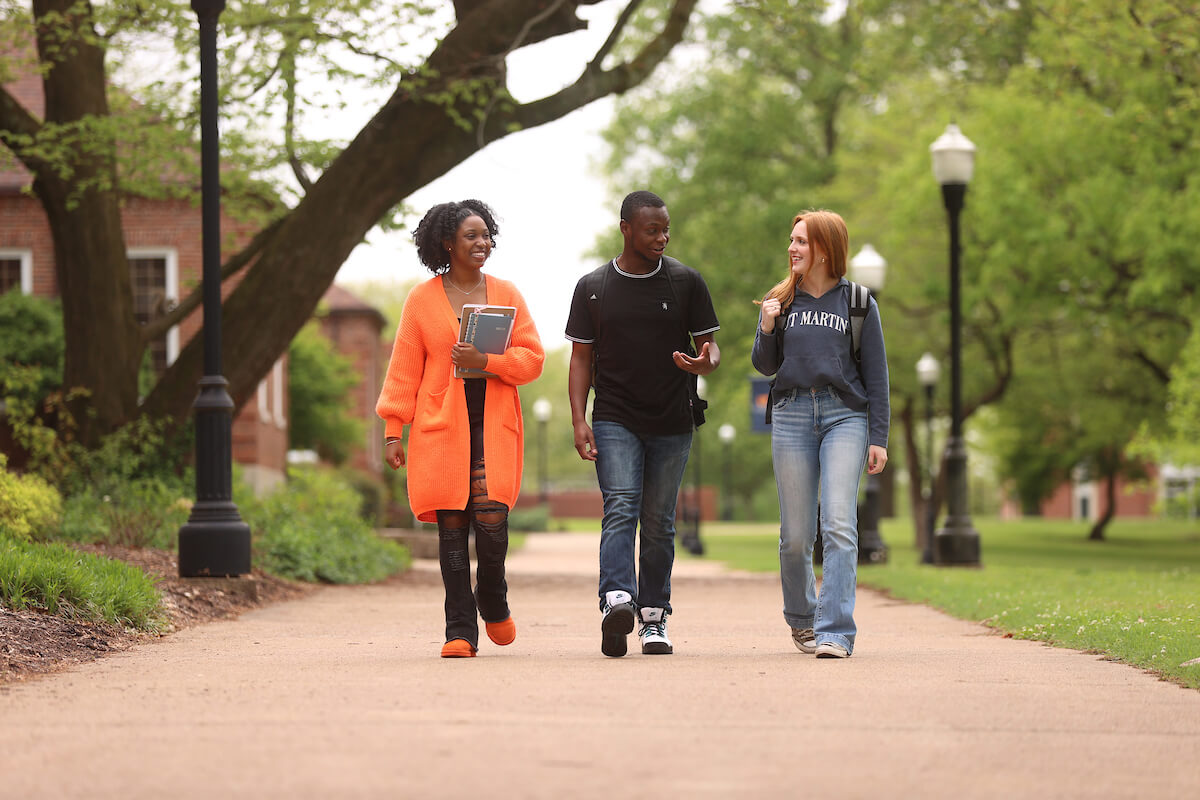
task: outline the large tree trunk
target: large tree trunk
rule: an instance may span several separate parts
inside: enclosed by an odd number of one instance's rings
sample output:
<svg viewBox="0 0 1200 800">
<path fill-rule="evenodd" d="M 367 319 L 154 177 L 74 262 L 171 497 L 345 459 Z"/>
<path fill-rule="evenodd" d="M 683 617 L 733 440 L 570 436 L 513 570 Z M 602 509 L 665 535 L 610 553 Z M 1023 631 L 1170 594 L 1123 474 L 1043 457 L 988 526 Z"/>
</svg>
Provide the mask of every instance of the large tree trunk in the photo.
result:
<svg viewBox="0 0 1200 800">
<path fill-rule="evenodd" d="M 89 393 L 69 402 L 82 441 L 93 444 L 101 434 L 129 420 L 137 411 L 137 375 L 144 347 L 136 324 L 117 193 L 113 144 L 84 130 L 68 171 L 48 166 L 35 172 L 33 188 L 47 214 L 55 248 L 55 262 L 66 333 L 64 390 L 84 388 Z M 103 49 L 95 45 L 89 17 L 76 14 L 82 6 L 75 0 L 33 0 L 35 19 L 59 16 L 59 20 L 37 26 L 39 61 L 50 68 L 44 77 L 46 131 L 63 125 L 64 136 L 78 135 L 69 126 L 108 115 Z M 73 28 L 63 44 L 62 25 Z"/>
<path fill-rule="evenodd" d="M 498 92 L 503 80 L 503 56 L 519 41 L 547 38 L 580 27 L 573 10 L 581 3 L 567 2 L 571 14 L 558 14 L 527 31 L 522 28 L 545 8 L 543 0 L 491 0 L 470 11 L 432 53 L 426 65 L 438 79 L 417 89 L 406 79 L 381 110 L 335 160 L 265 242 L 257 259 L 225 302 L 223 333 L 226 376 L 234 403 L 240 406 L 312 313 L 349 253 L 388 211 L 413 192 L 451 169 L 487 144 L 516 130 L 547 123 L 608 94 L 623 92 L 644 80 L 681 37 L 696 0 L 678 0 L 662 33 L 629 62 L 605 71 L 598 69 L 604 53 L 600 53 L 575 84 L 550 97 L 523 106 L 504 100 L 487 109 L 477 126 L 466 130 L 458 120 L 480 119 L 480 105 L 461 102 L 451 106 L 425 99 L 447 91 L 466 73 L 472 80 L 493 79 Z M 190 410 L 202 364 L 201 336 L 190 342 L 142 406 L 148 414 L 184 419 Z"/>
</svg>

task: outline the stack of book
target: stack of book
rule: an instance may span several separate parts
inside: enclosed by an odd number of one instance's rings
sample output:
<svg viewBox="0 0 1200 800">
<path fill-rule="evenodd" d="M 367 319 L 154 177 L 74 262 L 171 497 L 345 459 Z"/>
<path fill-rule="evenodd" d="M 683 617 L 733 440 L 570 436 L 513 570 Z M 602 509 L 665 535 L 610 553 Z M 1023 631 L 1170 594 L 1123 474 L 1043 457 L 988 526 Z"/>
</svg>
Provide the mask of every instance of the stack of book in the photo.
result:
<svg viewBox="0 0 1200 800">
<path fill-rule="evenodd" d="M 473 344 L 480 352 L 490 354 L 500 354 L 506 351 L 510 343 L 516 308 L 508 306 L 465 304 L 462 309 L 459 337 L 459 341 Z M 496 377 L 494 374 L 482 369 L 460 367 L 456 366 L 454 372 L 456 378 L 479 378 Z"/>
</svg>

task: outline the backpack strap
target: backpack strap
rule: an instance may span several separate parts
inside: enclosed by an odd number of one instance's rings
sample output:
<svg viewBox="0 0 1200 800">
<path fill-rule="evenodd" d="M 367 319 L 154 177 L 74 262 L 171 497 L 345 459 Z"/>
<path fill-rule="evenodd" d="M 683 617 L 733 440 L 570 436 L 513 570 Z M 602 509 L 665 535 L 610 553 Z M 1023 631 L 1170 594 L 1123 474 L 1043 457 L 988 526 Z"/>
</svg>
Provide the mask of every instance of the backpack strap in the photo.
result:
<svg viewBox="0 0 1200 800">
<path fill-rule="evenodd" d="M 861 333 L 864 321 L 870 307 L 870 290 L 865 286 L 852 282 L 848 282 L 850 291 L 849 306 L 850 331 L 852 339 L 852 353 L 856 364 L 861 364 Z"/>
</svg>

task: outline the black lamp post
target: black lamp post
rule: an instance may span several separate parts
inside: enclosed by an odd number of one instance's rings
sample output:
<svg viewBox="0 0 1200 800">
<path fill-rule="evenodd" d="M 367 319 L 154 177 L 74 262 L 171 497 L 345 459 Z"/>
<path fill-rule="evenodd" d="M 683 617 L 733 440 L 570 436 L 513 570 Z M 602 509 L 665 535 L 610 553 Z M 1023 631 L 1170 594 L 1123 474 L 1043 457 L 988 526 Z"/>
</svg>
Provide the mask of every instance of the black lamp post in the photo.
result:
<svg viewBox="0 0 1200 800">
<path fill-rule="evenodd" d="M 732 424 L 726 423 L 720 426 L 718 430 L 718 437 L 722 443 L 724 460 L 723 500 L 722 517 L 725 521 L 731 521 L 733 516 L 732 469 L 732 446 L 737 434 L 736 428 Z"/>
<path fill-rule="evenodd" d="M 539 503 L 544 504 L 548 501 L 547 452 L 547 425 L 552 413 L 552 406 L 549 400 L 540 396 L 534 403 L 532 408 L 534 416 L 538 424 L 539 456 Z"/>
<path fill-rule="evenodd" d="M 217 22 L 226 0 L 191 0 L 199 21 L 200 49 L 203 313 L 204 372 L 194 406 L 196 437 L 196 500 L 187 522 L 179 531 L 179 574 L 184 577 L 244 575 L 250 572 L 250 531 L 232 500 L 231 434 L 233 405 L 221 367 L 220 194 L 217 77 Z"/>
<path fill-rule="evenodd" d="M 954 124 L 949 124 L 945 131 L 931 146 L 934 174 L 942 189 L 944 202 L 949 218 L 950 240 L 951 374 L 951 429 L 946 449 L 948 504 L 945 525 L 934 534 L 933 563 L 940 565 L 976 566 L 980 564 L 980 538 L 969 517 L 967 483 L 967 452 L 962 427 L 960 246 L 959 219 L 965 200 L 965 194 L 973 173 L 975 147 Z"/>
<path fill-rule="evenodd" d="M 919 381 L 925 392 L 925 430 L 926 436 L 925 459 L 927 463 L 927 479 L 922 494 L 924 501 L 924 518 L 921 522 L 922 528 L 922 551 L 921 564 L 934 564 L 933 551 L 933 542 L 936 517 L 936 509 L 933 504 L 933 482 L 935 478 L 932 423 L 934 391 L 940 375 L 940 363 L 931 353 L 926 352 L 919 360 L 916 366 Z"/>
<path fill-rule="evenodd" d="M 858 518 L 858 564 L 886 564 L 888 552 L 879 530 L 880 510 L 880 477 L 876 474 L 868 474 L 865 479 L 864 504 Z M 870 244 L 865 244 L 849 263 L 853 279 L 868 289 L 877 297 L 883 288 L 886 276 L 887 262 Z"/>
</svg>

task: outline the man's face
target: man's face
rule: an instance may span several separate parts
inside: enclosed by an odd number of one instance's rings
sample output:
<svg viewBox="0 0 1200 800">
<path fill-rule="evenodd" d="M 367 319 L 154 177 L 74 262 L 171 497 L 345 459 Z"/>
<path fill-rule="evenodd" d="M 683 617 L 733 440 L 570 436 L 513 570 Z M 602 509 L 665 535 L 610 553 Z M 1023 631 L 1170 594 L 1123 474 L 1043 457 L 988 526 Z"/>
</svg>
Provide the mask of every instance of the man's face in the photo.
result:
<svg viewBox="0 0 1200 800">
<path fill-rule="evenodd" d="M 639 255 L 649 262 L 657 262 L 662 256 L 669 240 L 669 227 L 670 219 L 666 208 L 643 207 L 636 210 L 631 221 L 621 221 L 621 230 L 627 244 Z"/>
</svg>

